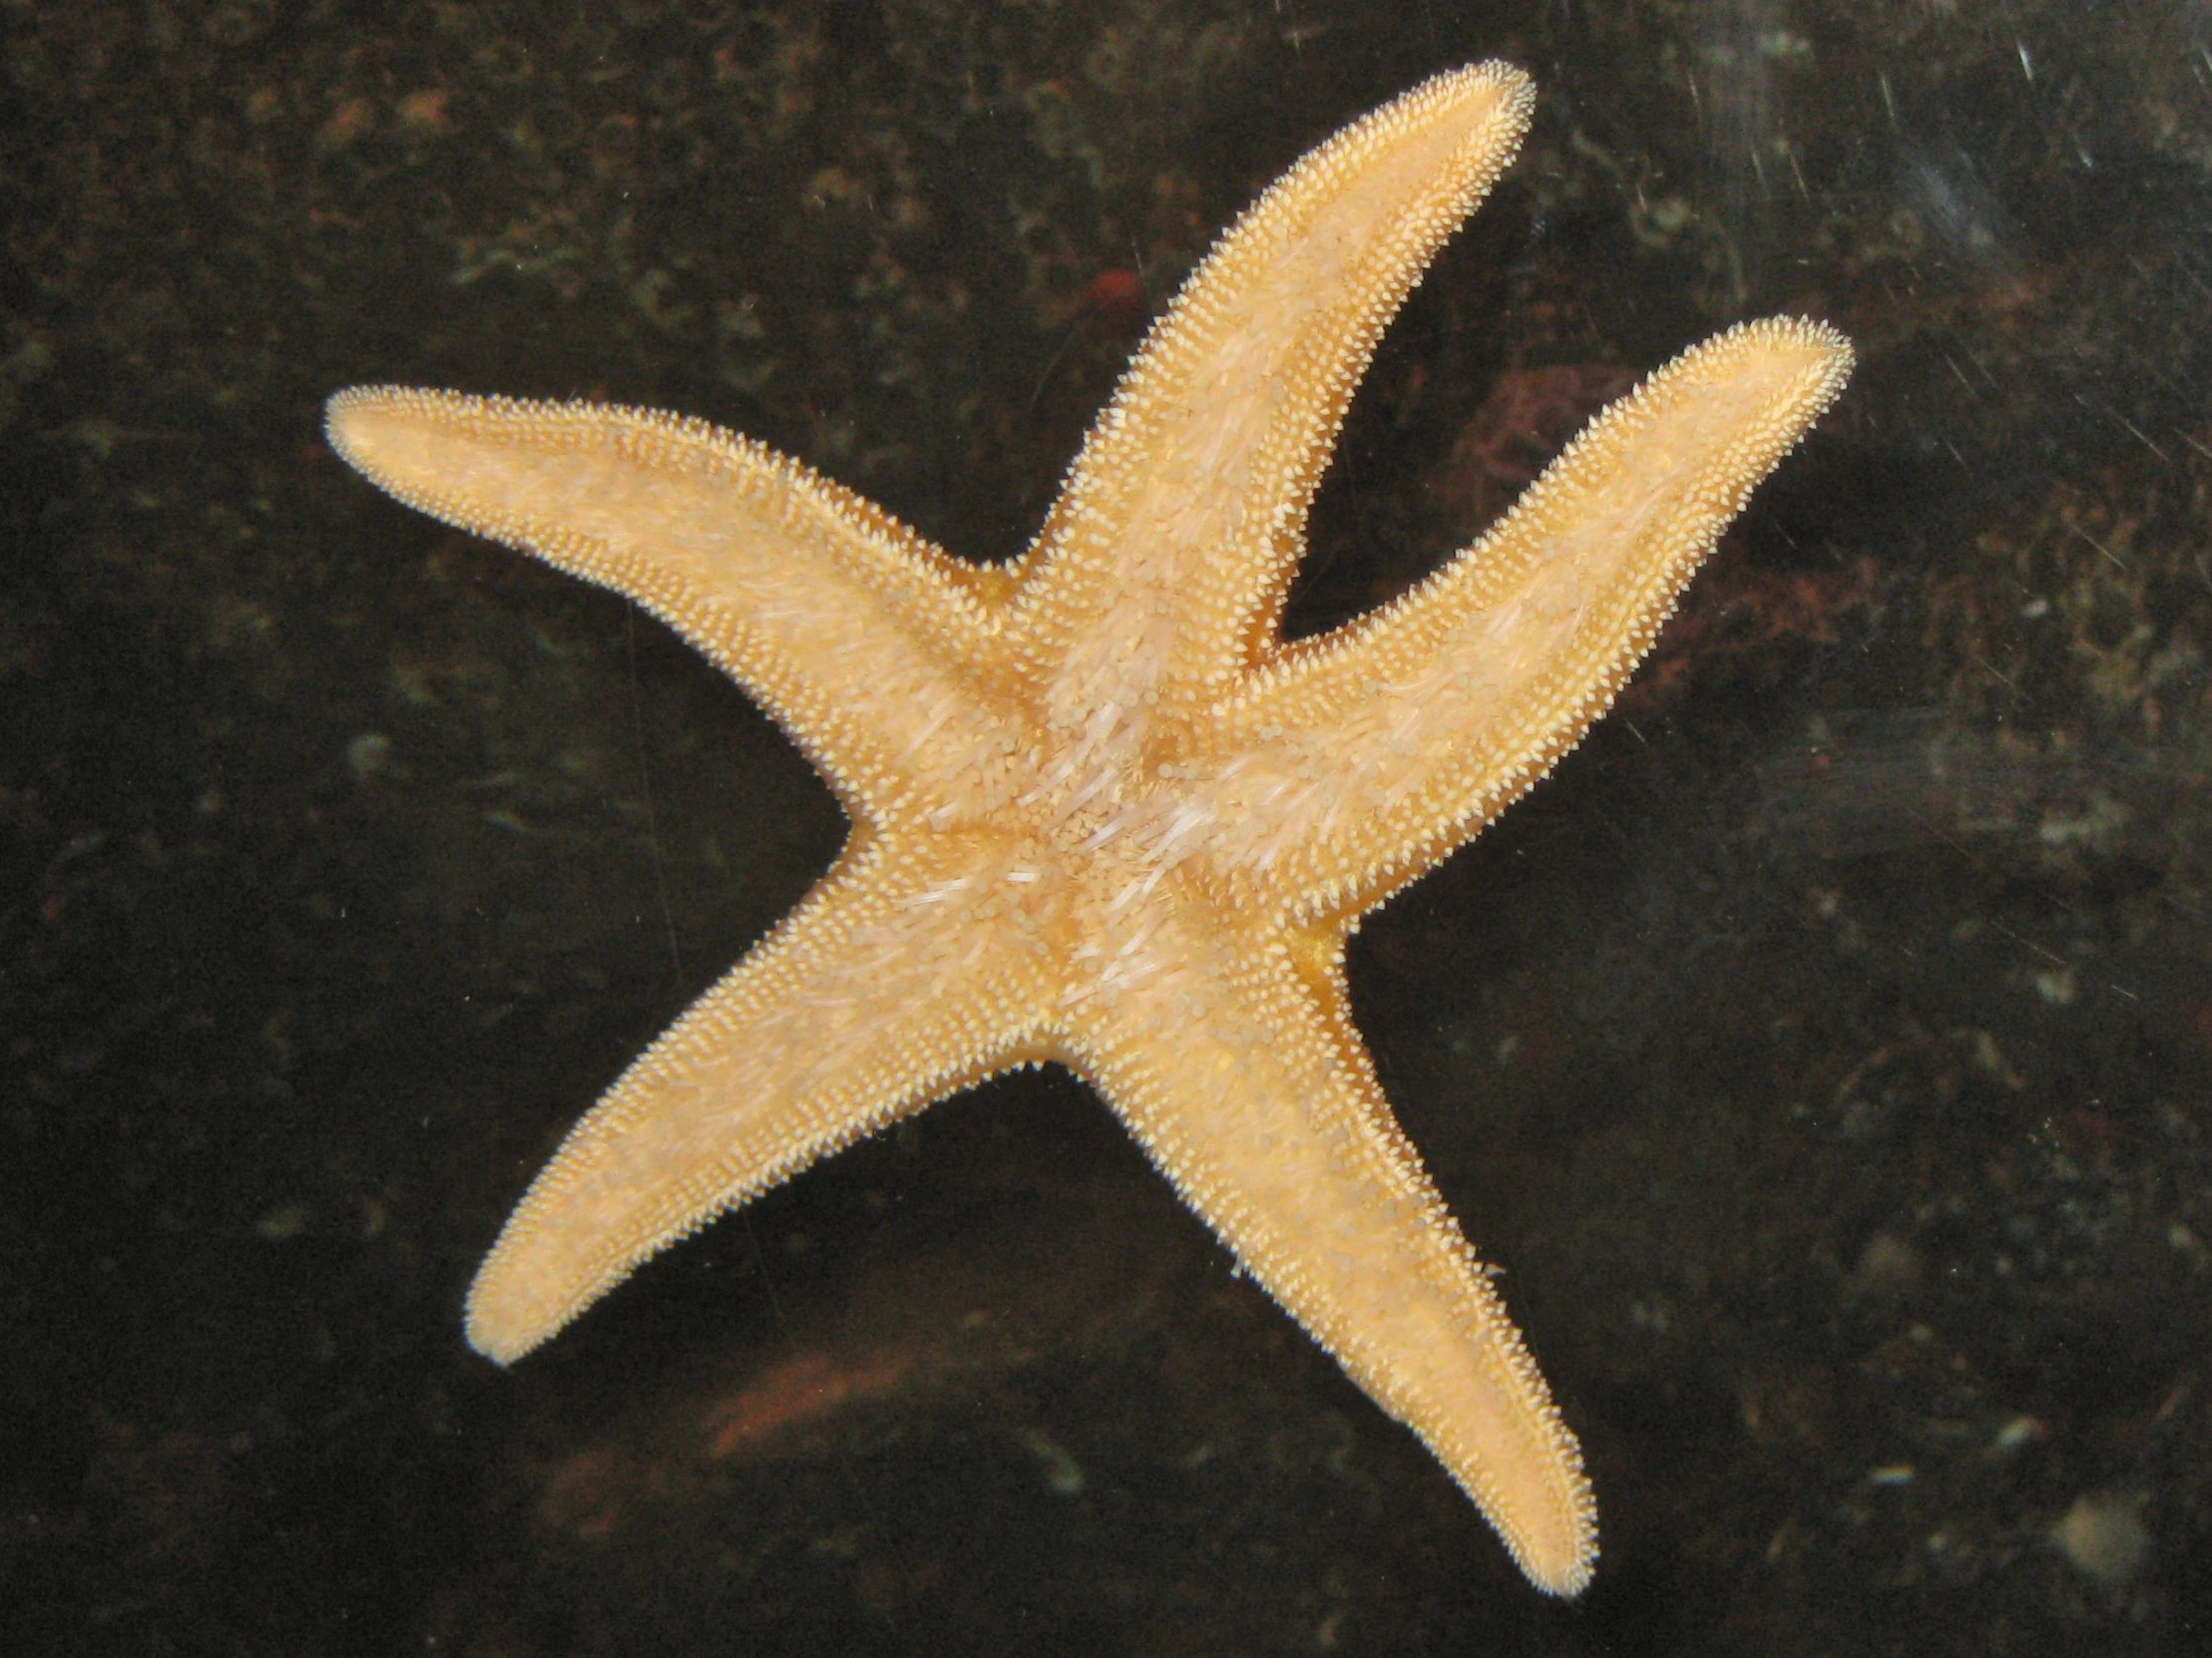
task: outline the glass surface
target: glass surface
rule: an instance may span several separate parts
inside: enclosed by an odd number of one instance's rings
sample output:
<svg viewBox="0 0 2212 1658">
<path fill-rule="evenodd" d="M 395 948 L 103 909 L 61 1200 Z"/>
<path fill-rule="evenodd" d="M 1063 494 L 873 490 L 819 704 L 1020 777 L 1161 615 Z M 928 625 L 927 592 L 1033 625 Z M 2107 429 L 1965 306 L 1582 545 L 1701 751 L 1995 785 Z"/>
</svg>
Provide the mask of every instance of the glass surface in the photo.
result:
<svg viewBox="0 0 2212 1658">
<path fill-rule="evenodd" d="M 81 4 L 11 8 L 0 155 L 0 509 L 5 1096 L 0 1644 L 13 1653 L 2182 1653 L 2211 1643 L 2212 880 L 2212 10 L 2193 0 L 997 4 Z M 1528 67 L 1542 98 L 1525 154 L 1386 337 L 1318 502 L 1292 625 L 1314 632 L 1394 595 L 1468 541 L 1591 412 L 1682 347 L 1738 318 L 1794 311 L 1835 321 L 1861 352 L 1847 397 L 1755 498 L 1612 715 L 1529 800 L 1368 923 L 1351 956 L 1355 1008 L 1399 1116 L 1487 1261 L 1590 1460 L 1605 1552 L 1572 1606 L 1530 1589 L 1466 1498 L 1213 1244 L 1085 1086 L 1055 1070 L 992 1081 L 832 1159 L 655 1262 L 542 1353 L 503 1373 L 464 1348 L 459 1298 L 526 1179 L 625 1061 L 799 898 L 836 852 L 843 822 L 803 759 L 709 664 L 619 600 L 391 505 L 327 452 L 321 399 L 359 381 L 607 399 L 694 413 L 795 454 L 969 559 L 1019 553 L 1142 329 L 1222 226 L 1308 145 L 1437 69 L 1492 56 Z"/>
</svg>

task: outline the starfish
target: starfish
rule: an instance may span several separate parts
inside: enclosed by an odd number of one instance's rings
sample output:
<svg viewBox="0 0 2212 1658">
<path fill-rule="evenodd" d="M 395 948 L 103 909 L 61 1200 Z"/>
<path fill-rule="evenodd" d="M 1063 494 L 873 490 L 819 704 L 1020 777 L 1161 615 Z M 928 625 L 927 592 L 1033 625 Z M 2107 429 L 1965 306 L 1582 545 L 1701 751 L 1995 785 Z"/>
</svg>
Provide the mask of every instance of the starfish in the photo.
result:
<svg viewBox="0 0 2212 1658">
<path fill-rule="evenodd" d="M 1611 701 L 1724 527 L 1841 390 L 1853 357 L 1839 332 L 1793 317 L 1742 324 L 1686 352 L 1600 415 L 1495 527 L 1421 586 L 1330 634 L 1284 643 L 1278 625 L 1316 484 L 1382 328 L 1519 149 L 1535 96 L 1520 70 L 1489 63 L 1439 75 L 1322 143 L 1261 197 L 1212 249 L 1147 336 L 1028 553 L 1004 569 L 965 565 L 805 466 L 694 419 L 589 403 L 550 404 L 383 387 L 340 392 L 326 412 L 335 451 L 401 502 L 630 596 L 718 663 L 782 725 L 827 779 L 852 823 L 845 849 L 810 895 L 622 1074 L 530 1186 L 474 1281 L 466 1312 L 471 1344 L 502 1364 L 533 1350 L 658 1251 L 855 1139 L 1000 1070 L 1056 1060 L 1087 1078 L 1235 1257 L 1465 1487 L 1536 1585 L 1573 1595 L 1593 1570 L 1596 1510 L 1576 1446 L 1496 1290 L 1389 1108 L 1346 999 L 1345 942 L 1365 914 L 1477 833 L 1555 764 Z"/>
</svg>

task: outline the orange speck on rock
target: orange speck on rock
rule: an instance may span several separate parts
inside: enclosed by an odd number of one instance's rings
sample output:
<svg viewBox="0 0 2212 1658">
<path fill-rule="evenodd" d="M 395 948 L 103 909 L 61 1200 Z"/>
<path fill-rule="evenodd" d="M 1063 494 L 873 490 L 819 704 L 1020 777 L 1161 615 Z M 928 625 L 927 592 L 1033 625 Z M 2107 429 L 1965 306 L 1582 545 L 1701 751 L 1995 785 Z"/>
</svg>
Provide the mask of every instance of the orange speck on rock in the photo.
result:
<svg viewBox="0 0 2212 1658">
<path fill-rule="evenodd" d="M 539 1517 L 544 1524 L 580 1537 L 599 1538 L 615 1531 L 639 1482 L 640 1472 L 634 1457 L 622 1448 L 597 1445 L 571 1455 L 553 1470 L 542 1491 L 538 1507 Z"/>
<path fill-rule="evenodd" d="M 709 1413 L 709 1456 L 720 1458 L 740 1453 L 787 1430 L 819 1423 L 847 1405 L 879 1399 L 895 1391 L 910 1369 L 903 1359 L 893 1358 L 854 1368 L 840 1367 L 830 1354 L 819 1351 L 801 1354 L 776 1365 Z"/>
<path fill-rule="evenodd" d="M 1146 296 L 1141 281 L 1134 270 L 1122 266 L 1101 272 L 1084 291 L 1083 308 L 1094 313 L 1111 317 L 1123 317 L 1142 314 L 1147 308 Z"/>
<path fill-rule="evenodd" d="M 338 104 L 317 134 L 316 141 L 318 148 L 340 149 L 375 126 L 375 105 L 367 98 L 355 97 Z"/>
<path fill-rule="evenodd" d="M 451 99 L 451 93 L 444 89 L 426 89 L 411 94 L 400 101 L 397 111 L 402 126 L 417 130 L 440 130 L 447 126 L 447 108 Z"/>
</svg>

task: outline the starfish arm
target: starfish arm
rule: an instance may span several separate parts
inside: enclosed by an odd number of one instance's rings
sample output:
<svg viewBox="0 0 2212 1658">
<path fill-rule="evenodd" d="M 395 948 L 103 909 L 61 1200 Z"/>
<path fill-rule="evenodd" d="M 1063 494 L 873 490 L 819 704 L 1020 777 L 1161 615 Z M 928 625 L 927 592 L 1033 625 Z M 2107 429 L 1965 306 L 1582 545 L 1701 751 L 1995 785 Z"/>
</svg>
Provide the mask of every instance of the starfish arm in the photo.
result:
<svg viewBox="0 0 2212 1658">
<path fill-rule="evenodd" d="M 1175 967 L 1087 1006 L 1067 1045 L 1184 1199 L 1248 1269 L 1384 1410 L 1414 1430 L 1480 1506 L 1531 1580 L 1547 1590 L 1571 1596 L 1586 1584 L 1596 1556 L 1595 1509 L 1576 1446 L 1499 1297 L 1389 1110 L 1349 1015 L 1341 977 L 1341 933 L 1296 940 L 1254 929 L 1225 951 L 1167 922 L 1146 947 Z"/>
<path fill-rule="evenodd" d="M 512 1214 L 468 1295 L 468 1340 L 489 1358 L 508 1364 L 547 1340 L 649 1257 L 831 1152 L 962 1086 L 1031 1056 L 1036 1013 L 1049 1000 L 1043 956 L 986 860 L 896 852 L 882 842 L 852 851 L 796 911 L 643 1053 L 571 1132 Z"/>
<path fill-rule="evenodd" d="M 1641 659 L 1691 577 L 1755 487 L 1834 401 L 1853 366 L 1850 343 L 1826 325 L 1783 317 L 1736 327 L 1687 351 L 1597 417 L 1495 528 L 1405 599 L 1306 647 L 1292 646 L 1225 704 L 1190 805 L 1222 830 L 1211 851 L 1217 866 L 1293 914 L 1353 916 L 1420 874 L 1494 819 L 1579 741 Z"/>
<path fill-rule="evenodd" d="M 1101 708 L 1124 714 L 1141 741 L 1140 707 L 1212 695 L 1270 639 L 1288 580 L 1302 552 L 1304 515 L 1349 399 L 1383 330 L 1440 246 L 1486 194 L 1520 145 L 1535 99 L 1521 71 L 1496 62 L 1440 75 L 1364 118 L 1311 152 L 1254 204 L 1201 263 L 1155 326 L 1075 464 L 1056 508 L 1025 561 L 1009 636 L 1046 685 L 1049 717 L 1059 729 L 1089 729 Z"/>
<path fill-rule="evenodd" d="M 939 764 L 953 771 L 998 746 L 979 705 L 961 689 L 959 672 L 988 658 L 996 574 L 961 566 L 858 497 L 762 446 L 699 421 L 593 403 L 554 404 L 392 388 L 353 388 L 330 399 L 326 424 L 334 449 L 373 482 L 403 502 L 467 531 L 522 549 L 643 604 L 743 684 L 800 743 L 848 805 L 882 825 L 897 808 L 904 777 Z"/>
</svg>

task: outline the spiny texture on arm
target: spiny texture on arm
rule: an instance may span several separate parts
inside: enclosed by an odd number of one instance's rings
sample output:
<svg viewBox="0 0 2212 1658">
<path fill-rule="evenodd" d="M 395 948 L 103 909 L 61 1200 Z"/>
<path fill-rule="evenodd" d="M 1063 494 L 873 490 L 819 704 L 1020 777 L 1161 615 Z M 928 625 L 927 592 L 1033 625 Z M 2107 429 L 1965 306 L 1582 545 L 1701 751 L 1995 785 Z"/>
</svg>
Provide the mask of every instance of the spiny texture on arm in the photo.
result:
<svg viewBox="0 0 2212 1658">
<path fill-rule="evenodd" d="M 1265 901 L 1305 914 L 1358 915 L 1469 840 L 1553 766 L 1609 706 L 1752 489 L 1795 446 L 1841 392 L 1853 365 L 1851 345 L 1832 327 L 1786 316 L 1738 326 L 1683 353 L 1593 420 L 1497 526 L 1422 585 L 1385 609 L 1283 652 L 1237 687 L 1210 737 L 1220 750 L 1196 765 L 1225 831 L 1217 842 L 1229 879 L 1249 881 Z"/>
<path fill-rule="evenodd" d="M 990 740 L 959 672 L 989 655 L 1004 577 L 953 560 L 874 506 L 784 455 L 695 419 L 590 402 L 546 403 L 390 387 L 358 387 L 330 399 L 326 430 L 337 453 L 399 500 L 454 526 L 529 552 L 564 570 L 627 595 L 663 619 L 745 687 L 803 747 L 849 807 L 864 815 L 890 813 L 901 795 L 900 769 L 957 765 Z"/>
<path fill-rule="evenodd" d="M 1135 752 L 1153 721 L 1192 711 L 1248 665 L 1255 641 L 1270 638 L 1304 543 L 1305 515 L 1347 406 L 1383 331 L 1439 248 L 1487 194 L 1519 146 L 1535 102 L 1529 78 L 1507 65 L 1487 64 L 1438 76 L 1345 129 L 1302 159 L 1225 233 L 1158 321 L 1073 467 L 1061 498 L 1022 569 L 1010 639 L 1043 681 L 1047 722 Z"/>
</svg>

